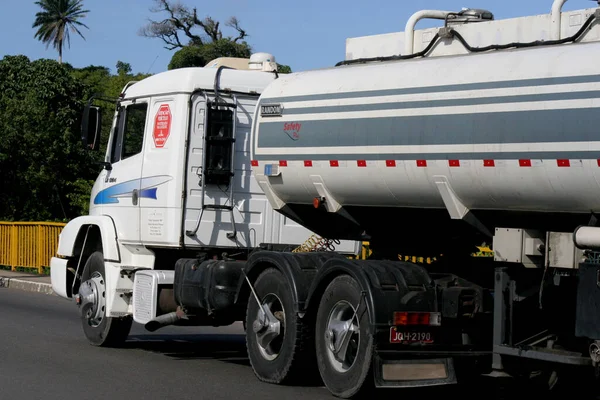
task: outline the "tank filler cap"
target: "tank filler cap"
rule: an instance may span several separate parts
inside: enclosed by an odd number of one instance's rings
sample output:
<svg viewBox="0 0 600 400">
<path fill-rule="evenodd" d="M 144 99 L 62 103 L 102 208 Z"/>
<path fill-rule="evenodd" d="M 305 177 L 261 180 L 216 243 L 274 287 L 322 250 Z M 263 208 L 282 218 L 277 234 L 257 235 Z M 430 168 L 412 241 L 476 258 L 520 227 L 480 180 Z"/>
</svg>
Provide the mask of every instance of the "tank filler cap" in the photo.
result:
<svg viewBox="0 0 600 400">
<path fill-rule="evenodd" d="M 476 22 L 480 22 L 493 21 L 494 17 L 493 13 L 487 10 L 483 9 L 479 9 L 463 8 L 460 12 L 456 13 L 449 14 L 447 18 L 448 24 L 463 24 Z"/>
<path fill-rule="evenodd" d="M 275 58 L 272 54 L 261 52 L 255 53 L 251 55 L 249 62 L 249 69 L 252 70 L 267 72 L 272 72 L 277 71 L 277 64 Z"/>
</svg>

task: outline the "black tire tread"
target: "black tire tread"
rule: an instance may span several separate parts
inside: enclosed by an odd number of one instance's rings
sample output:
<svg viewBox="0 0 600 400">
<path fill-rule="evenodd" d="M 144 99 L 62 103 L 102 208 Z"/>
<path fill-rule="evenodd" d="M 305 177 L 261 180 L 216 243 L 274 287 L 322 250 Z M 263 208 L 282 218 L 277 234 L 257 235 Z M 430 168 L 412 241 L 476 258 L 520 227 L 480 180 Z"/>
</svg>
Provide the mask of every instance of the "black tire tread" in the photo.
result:
<svg viewBox="0 0 600 400">
<path fill-rule="evenodd" d="M 287 363 L 285 368 L 280 372 L 278 377 L 271 379 L 260 376 L 256 370 L 254 365 L 251 364 L 255 376 L 261 381 L 266 383 L 286 385 L 295 384 L 304 384 L 314 379 L 318 379 L 318 371 L 315 375 L 316 368 L 311 368 L 316 366 L 316 356 L 314 350 L 314 330 L 311 323 L 296 316 L 295 330 L 296 332 L 296 339 L 292 351 L 291 360 Z M 259 275 L 257 282 L 262 276 L 274 273 L 281 273 L 275 268 L 268 268 Z M 250 303 L 254 300 L 251 293 L 248 305 L 247 312 L 249 311 Z M 247 352 L 250 353 L 251 349 L 247 340 L 246 343 Z M 286 331 L 290 329 L 289 323 L 286 321 Z M 247 329 L 253 329 L 249 325 Z M 308 375 L 307 370 L 311 372 Z"/>
<path fill-rule="evenodd" d="M 121 318 L 109 317 L 105 315 L 104 318 L 106 321 L 106 326 L 104 330 L 105 336 L 102 340 L 91 340 L 88 336 L 88 341 L 91 346 L 108 348 L 113 347 L 121 347 L 124 343 L 129 335 L 132 326 L 133 320 L 131 316 Z M 98 257 L 104 263 L 104 258 L 102 252 L 96 251 L 89 256 L 81 276 L 82 283 L 91 276 L 91 272 L 88 270 L 93 268 L 91 267 L 87 267 L 92 265 L 93 260 Z M 106 280 L 104 267 L 102 267 L 102 271 L 100 271 L 104 280 Z M 81 316 L 82 324 L 86 324 L 84 320 Z"/>
<path fill-rule="evenodd" d="M 361 382 L 357 382 L 360 386 L 358 390 L 347 389 L 344 391 L 336 394 L 332 388 L 328 387 L 330 393 L 336 397 L 343 398 L 368 398 L 373 395 L 375 388 L 373 370 L 373 352 L 374 348 L 373 339 L 371 336 L 370 352 L 370 356 L 365 358 L 361 367 L 362 372 L 366 372 Z M 357 290 L 361 291 L 359 284 L 355 279 L 348 275 L 343 274 L 338 276 L 331 281 L 323 293 L 323 297 L 326 297 L 328 292 L 335 286 L 344 285 L 352 286 Z M 324 382 L 326 382 L 326 376 L 323 375 L 323 371 L 320 372 Z M 321 369 L 321 365 L 319 363 L 319 370 Z M 369 312 L 366 308 L 364 312 Z M 317 314 L 317 319 L 320 317 Z"/>
<path fill-rule="evenodd" d="M 100 344 L 92 344 L 97 347 L 114 348 L 124 347 L 123 346 L 129 335 L 132 326 L 133 320 L 131 317 L 115 318 L 111 316 L 109 332 L 104 341 Z"/>
</svg>

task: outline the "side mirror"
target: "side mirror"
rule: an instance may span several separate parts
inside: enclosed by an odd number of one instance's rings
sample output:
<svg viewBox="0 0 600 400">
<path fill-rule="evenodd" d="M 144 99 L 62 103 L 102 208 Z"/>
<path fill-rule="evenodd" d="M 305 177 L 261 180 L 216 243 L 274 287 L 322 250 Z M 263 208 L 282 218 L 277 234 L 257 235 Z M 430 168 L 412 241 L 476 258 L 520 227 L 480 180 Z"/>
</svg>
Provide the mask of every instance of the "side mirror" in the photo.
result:
<svg viewBox="0 0 600 400">
<path fill-rule="evenodd" d="M 88 104 L 85 108 L 83 118 L 82 120 L 81 135 L 83 146 L 88 149 L 95 151 L 99 150 L 100 144 L 102 121 L 101 109 L 96 106 L 92 106 Z"/>
</svg>

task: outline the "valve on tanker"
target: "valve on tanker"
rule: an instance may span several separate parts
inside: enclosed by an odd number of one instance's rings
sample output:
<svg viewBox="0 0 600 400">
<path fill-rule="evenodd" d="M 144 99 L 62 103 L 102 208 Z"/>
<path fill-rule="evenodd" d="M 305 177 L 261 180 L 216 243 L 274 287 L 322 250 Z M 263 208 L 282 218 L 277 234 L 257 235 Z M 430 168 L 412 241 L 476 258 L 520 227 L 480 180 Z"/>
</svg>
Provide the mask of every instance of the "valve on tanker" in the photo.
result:
<svg viewBox="0 0 600 400">
<path fill-rule="evenodd" d="M 325 197 L 315 197 L 313 200 L 313 205 L 315 209 L 318 209 L 322 207 L 326 201 Z"/>
<path fill-rule="evenodd" d="M 464 24 L 478 22 L 483 22 L 492 21 L 495 19 L 493 13 L 487 10 L 481 9 L 477 9 L 463 8 L 460 12 L 448 14 L 446 18 L 446 26 L 453 24 Z"/>
</svg>

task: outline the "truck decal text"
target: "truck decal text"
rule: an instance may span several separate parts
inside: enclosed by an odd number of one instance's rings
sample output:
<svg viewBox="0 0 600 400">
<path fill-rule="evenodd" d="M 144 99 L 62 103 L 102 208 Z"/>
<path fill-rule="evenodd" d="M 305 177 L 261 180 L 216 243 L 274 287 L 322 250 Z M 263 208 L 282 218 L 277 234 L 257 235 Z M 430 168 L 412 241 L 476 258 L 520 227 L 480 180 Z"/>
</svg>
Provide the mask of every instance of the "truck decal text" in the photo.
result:
<svg viewBox="0 0 600 400">
<path fill-rule="evenodd" d="M 293 140 L 299 140 L 299 133 L 301 129 L 302 125 L 301 123 L 295 123 L 297 122 L 293 123 L 285 123 L 284 126 L 284 132 Z"/>
</svg>

